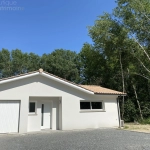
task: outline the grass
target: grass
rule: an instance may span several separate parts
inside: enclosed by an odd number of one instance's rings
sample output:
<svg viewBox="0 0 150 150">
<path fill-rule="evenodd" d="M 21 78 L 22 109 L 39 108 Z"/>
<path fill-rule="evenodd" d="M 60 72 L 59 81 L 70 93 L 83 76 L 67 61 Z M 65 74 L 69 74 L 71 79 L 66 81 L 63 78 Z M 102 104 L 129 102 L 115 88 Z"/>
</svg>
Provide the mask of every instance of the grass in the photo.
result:
<svg viewBox="0 0 150 150">
<path fill-rule="evenodd" d="M 122 129 L 128 130 L 140 132 L 150 133 L 150 124 L 139 124 L 129 123 L 125 123 L 124 128 Z"/>
<path fill-rule="evenodd" d="M 124 125 L 124 129 L 127 129 L 130 128 L 126 125 L 125 127 Z"/>
</svg>

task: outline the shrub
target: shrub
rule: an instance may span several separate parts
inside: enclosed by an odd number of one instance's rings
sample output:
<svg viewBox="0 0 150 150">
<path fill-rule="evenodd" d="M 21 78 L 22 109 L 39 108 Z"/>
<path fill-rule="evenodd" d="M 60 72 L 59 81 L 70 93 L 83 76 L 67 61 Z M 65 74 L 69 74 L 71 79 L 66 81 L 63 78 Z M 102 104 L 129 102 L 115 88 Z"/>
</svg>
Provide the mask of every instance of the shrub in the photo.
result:
<svg viewBox="0 0 150 150">
<path fill-rule="evenodd" d="M 125 110 L 124 114 L 124 118 L 123 118 L 125 122 L 134 122 L 132 121 L 137 120 L 136 109 L 134 104 L 131 99 L 129 99 L 125 101 L 124 110 Z"/>
<path fill-rule="evenodd" d="M 140 119 L 138 122 L 141 124 L 150 124 L 150 117 L 148 118 L 146 118 L 142 120 Z"/>
</svg>

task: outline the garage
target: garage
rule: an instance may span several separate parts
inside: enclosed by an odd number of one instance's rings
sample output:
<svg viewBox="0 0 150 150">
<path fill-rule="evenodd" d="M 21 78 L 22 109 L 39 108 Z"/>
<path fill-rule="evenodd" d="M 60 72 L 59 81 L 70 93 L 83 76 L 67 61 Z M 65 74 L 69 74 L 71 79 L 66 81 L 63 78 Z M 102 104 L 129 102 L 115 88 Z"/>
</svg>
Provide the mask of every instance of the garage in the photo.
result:
<svg viewBox="0 0 150 150">
<path fill-rule="evenodd" d="M 12 100 L 14 101 L 8 100 L 0 100 L 0 133 L 14 133 L 18 132 L 19 122 L 19 117 L 20 105 L 20 101 L 16 101 Z"/>
</svg>

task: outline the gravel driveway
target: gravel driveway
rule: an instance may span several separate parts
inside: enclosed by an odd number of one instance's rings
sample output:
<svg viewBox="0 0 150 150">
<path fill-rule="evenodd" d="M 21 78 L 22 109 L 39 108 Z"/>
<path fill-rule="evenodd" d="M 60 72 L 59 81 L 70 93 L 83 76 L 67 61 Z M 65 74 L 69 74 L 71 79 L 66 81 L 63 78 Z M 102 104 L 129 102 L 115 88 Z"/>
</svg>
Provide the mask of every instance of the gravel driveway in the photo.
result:
<svg viewBox="0 0 150 150">
<path fill-rule="evenodd" d="M 23 135 L 0 135 L 0 150 L 150 150 L 150 134 L 134 132 L 115 129 L 95 129 L 91 130 L 69 131 L 44 131 L 36 133 L 32 133 Z"/>
</svg>

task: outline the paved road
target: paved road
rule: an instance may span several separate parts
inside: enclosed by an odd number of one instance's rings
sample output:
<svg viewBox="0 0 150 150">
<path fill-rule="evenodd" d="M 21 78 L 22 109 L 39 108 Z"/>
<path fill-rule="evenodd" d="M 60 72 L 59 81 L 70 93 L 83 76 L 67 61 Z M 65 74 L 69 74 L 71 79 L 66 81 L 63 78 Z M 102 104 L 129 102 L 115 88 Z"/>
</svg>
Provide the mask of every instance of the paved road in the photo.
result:
<svg viewBox="0 0 150 150">
<path fill-rule="evenodd" d="M 150 150 L 150 134 L 133 132 L 114 129 L 93 129 L 95 130 L 91 130 L 69 131 L 44 131 L 36 133 L 21 135 L 0 135 L 0 150 Z"/>
</svg>

